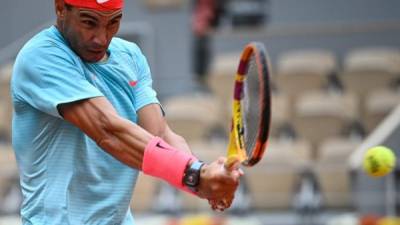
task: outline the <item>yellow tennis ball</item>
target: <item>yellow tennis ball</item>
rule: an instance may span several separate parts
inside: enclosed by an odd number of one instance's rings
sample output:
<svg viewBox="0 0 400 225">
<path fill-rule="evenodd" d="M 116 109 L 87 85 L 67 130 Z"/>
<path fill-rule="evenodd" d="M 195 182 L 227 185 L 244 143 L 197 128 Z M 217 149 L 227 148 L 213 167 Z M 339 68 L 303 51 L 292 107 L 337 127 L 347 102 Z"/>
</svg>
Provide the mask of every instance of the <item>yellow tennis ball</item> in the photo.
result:
<svg viewBox="0 0 400 225">
<path fill-rule="evenodd" d="M 364 157 L 363 166 L 365 172 L 369 175 L 373 177 L 379 177 L 384 176 L 391 172 L 394 168 L 396 164 L 396 157 L 392 150 L 384 146 L 377 146 L 369 149 L 367 151 Z"/>
</svg>

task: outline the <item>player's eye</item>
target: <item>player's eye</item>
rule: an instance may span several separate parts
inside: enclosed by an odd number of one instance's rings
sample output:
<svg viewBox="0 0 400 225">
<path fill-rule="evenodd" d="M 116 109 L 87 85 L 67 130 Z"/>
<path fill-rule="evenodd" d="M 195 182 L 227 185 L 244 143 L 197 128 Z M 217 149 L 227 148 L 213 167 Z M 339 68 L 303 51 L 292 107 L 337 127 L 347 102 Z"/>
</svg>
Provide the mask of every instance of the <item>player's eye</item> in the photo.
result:
<svg viewBox="0 0 400 225">
<path fill-rule="evenodd" d="M 96 26 L 96 22 L 92 20 L 82 20 L 81 22 L 85 25 L 89 27 L 93 27 Z"/>
<path fill-rule="evenodd" d="M 115 26 L 119 24 L 119 20 L 113 20 L 108 24 L 111 26 Z"/>
</svg>

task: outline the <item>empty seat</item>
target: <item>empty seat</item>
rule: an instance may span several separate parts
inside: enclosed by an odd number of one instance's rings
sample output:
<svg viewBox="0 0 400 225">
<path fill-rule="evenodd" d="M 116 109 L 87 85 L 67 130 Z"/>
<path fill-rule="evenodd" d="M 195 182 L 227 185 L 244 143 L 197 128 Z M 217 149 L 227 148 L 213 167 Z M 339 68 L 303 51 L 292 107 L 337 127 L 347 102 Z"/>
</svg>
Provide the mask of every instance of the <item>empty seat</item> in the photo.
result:
<svg viewBox="0 0 400 225">
<path fill-rule="evenodd" d="M 315 168 L 315 172 L 321 188 L 324 206 L 330 208 L 348 208 L 352 206 L 352 201 L 350 168 L 348 166 L 348 160 L 352 152 L 361 144 L 361 140 L 338 137 L 333 137 L 328 139 L 327 139 L 320 144 L 318 151 L 319 151 L 318 158 Z"/>
<path fill-rule="evenodd" d="M 240 51 L 236 52 L 232 52 L 218 55 L 217 54 L 211 67 L 209 76 L 207 78 L 207 83 L 210 88 L 212 93 L 216 96 L 221 106 L 221 111 L 219 112 L 220 120 L 220 124 L 224 127 L 226 132 L 229 132 L 229 126 L 231 119 L 231 104 L 233 96 L 234 85 L 234 81 L 239 60 L 241 55 Z"/>
<path fill-rule="evenodd" d="M 362 140 L 354 138 L 350 138 L 337 136 L 335 137 L 331 137 L 327 139 L 319 145 L 319 149 L 318 160 L 320 162 L 324 162 L 343 163 L 343 165 L 347 165 L 347 162 L 348 158 L 355 149 L 360 145 Z"/>
<path fill-rule="evenodd" d="M 310 157 L 311 147 L 310 143 L 304 140 L 285 141 L 271 140 L 266 150 L 264 158 L 255 167 L 249 168 L 245 168 L 245 179 L 248 185 L 249 193 L 251 197 L 251 206 L 256 209 L 287 209 L 291 207 L 296 182 L 303 168 L 310 164 Z"/>
<path fill-rule="evenodd" d="M 374 89 L 388 86 L 389 83 L 400 76 L 400 51 L 397 49 L 382 47 L 370 47 L 366 48 L 361 48 L 350 51 L 344 59 L 344 65 L 343 72 L 339 75 L 346 89 L 350 90 L 362 96 Z"/>
<path fill-rule="evenodd" d="M 272 110 L 271 115 L 271 119 L 270 134 L 273 136 L 277 136 L 280 128 L 285 125 L 290 123 L 291 121 L 292 112 L 291 107 L 288 96 L 280 92 L 274 92 L 271 97 L 272 106 L 271 109 Z"/>
<path fill-rule="evenodd" d="M 218 159 L 218 157 L 222 156 L 226 156 L 226 152 L 228 144 L 228 140 L 213 140 L 211 141 L 202 141 L 192 142 L 190 145 L 192 152 L 195 156 L 205 162 L 210 163 Z"/>
<path fill-rule="evenodd" d="M 336 63 L 335 56 L 329 50 L 315 49 L 310 49 L 306 50 L 295 50 L 282 54 L 278 60 L 277 67 L 277 74 L 275 78 L 277 89 L 287 94 L 293 98 L 306 91 L 313 90 L 317 90 L 323 88 L 328 82 L 328 76 L 334 72 L 336 68 Z"/>
<path fill-rule="evenodd" d="M 218 97 L 220 101 L 225 103 L 232 98 L 233 94 L 233 88 L 234 80 L 241 53 L 239 52 L 234 52 L 218 55 L 216 57 L 210 71 L 210 75 L 207 82 L 210 87 L 211 91 Z"/>
<path fill-rule="evenodd" d="M 383 89 L 372 91 L 367 95 L 365 102 L 365 106 L 363 111 L 364 116 L 363 121 L 364 119 L 364 124 L 368 132 L 371 132 L 390 112 L 393 109 L 400 103 L 400 92 L 399 90 L 387 88 L 388 89 Z"/>
<path fill-rule="evenodd" d="M 270 139 L 267 145 L 265 150 L 265 154 L 260 164 L 271 165 L 283 163 L 287 163 L 293 166 L 298 167 L 308 167 L 308 163 L 312 160 L 311 149 L 311 143 L 305 139 L 297 138 L 292 140 L 278 139 Z M 294 161 L 292 157 L 296 157 Z"/>
<path fill-rule="evenodd" d="M 328 137 L 338 135 L 343 132 L 347 125 L 358 117 L 358 99 L 355 94 L 347 93 L 340 94 L 324 91 L 313 91 L 300 96 L 295 106 L 294 126 L 297 134 L 306 139 L 311 141 L 313 145 L 317 145 L 324 139 Z"/>
<path fill-rule="evenodd" d="M 214 97 L 207 95 L 192 95 L 187 96 L 179 96 L 168 99 L 163 103 L 166 113 L 166 118 L 170 126 L 177 134 L 181 135 L 189 142 L 207 138 L 211 134 L 211 130 L 217 125 L 219 108 L 218 102 Z"/>
</svg>

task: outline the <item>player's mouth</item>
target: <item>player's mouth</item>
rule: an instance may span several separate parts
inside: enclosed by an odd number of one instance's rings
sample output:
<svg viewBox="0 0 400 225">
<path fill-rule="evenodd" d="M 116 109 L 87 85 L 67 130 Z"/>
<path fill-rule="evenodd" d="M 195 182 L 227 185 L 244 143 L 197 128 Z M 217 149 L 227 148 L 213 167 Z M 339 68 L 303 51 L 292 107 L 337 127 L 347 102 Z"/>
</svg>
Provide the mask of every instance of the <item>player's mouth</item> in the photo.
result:
<svg viewBox="0 0 400 225">
<path fill-rule="evenodd" d="M 103 54 L 105 53 L 105 50 L 103 49 L 96 50 L 92 49 L 88 49 L 88 52 L 94 55 Z"/>
<path fill-rule="evenodd" d="M 89 57 L 94 59 L 94 61 L 98 61 L 102 59 L 106 53 L 106 51 L 102 49 L 101 50 L 97 50 L 89 49 L 87 51 L 90 55 L 92 57 Z"/>
</svg>

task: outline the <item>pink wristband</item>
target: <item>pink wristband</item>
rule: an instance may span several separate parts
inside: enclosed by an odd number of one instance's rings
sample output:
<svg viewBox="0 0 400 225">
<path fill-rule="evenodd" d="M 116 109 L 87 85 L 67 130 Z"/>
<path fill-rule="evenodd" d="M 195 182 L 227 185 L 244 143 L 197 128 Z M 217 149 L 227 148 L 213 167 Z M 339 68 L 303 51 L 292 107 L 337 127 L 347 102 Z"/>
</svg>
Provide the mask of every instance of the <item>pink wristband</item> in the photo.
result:
<svg viewBox="0 0 400 225">
<path fill-rule="evenodd" d="M 184 186 L 182 182 L 185 170 L 188 163 L 192 160 L 197 160 L 194 156 L 181 150 L 176 149 L 168 144 L 159 137 L 154 137 L 147 145 L 145 149 L 143 159 L 142 166 L 142 170 L 145 174 L 163 179 L 175 187 L 184 191 L 191 192 L 188 188 Z"/>
</svg>

